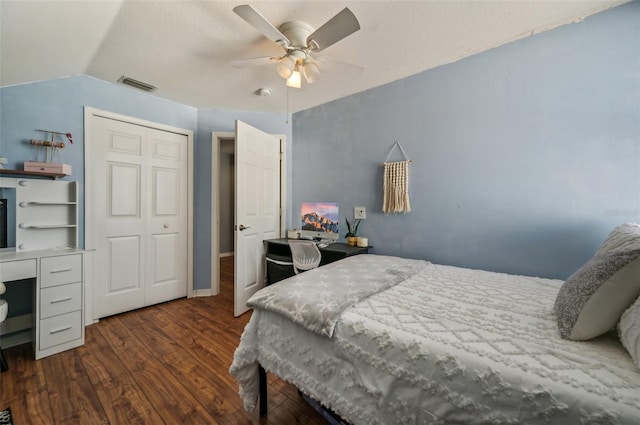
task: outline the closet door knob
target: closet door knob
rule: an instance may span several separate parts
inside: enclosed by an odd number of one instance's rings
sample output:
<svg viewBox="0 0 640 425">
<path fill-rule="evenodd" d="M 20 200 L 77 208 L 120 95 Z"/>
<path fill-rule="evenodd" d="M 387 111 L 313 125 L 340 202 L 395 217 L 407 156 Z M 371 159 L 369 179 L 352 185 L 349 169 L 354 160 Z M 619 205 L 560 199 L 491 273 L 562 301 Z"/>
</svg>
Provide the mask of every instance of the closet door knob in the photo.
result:
<svg viewBox="0 0 640 425">
<path fill-rule="evenodd" d="M 165 224 L 162 226 L 166 229 L 169 228 L 169 224 Z"/>
</svg>

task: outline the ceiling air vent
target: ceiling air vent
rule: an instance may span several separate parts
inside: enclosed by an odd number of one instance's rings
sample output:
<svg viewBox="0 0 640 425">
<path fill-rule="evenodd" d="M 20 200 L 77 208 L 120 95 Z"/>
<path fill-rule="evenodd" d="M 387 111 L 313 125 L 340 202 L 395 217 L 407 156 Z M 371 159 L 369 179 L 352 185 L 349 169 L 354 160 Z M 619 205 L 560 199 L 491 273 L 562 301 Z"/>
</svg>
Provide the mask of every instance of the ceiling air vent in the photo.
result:
<svg viewBox="0 0 640 425">
<path fill-rule="evenodd" d="M 158 88 L 154 86 L 147 83 L 145 83 L 123 75 L 119 80 L 118 78 L 118 82 L 147 92 L 152 92 L 154 91 Z"/>
</svg>

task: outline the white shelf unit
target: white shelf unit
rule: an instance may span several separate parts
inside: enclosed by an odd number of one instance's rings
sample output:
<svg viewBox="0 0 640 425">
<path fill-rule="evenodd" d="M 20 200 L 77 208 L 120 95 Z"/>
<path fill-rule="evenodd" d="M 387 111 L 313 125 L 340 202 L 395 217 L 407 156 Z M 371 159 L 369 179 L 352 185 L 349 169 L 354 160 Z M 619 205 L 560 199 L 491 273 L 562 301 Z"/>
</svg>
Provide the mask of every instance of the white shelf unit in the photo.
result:
<svg viewBox="0 0 640 425">
<path fill-rule="evenodd" d="M 56 181 L 25 179 L 18 179 L 16 186 L 16 251 L 25 251 L 69 248 L 76 248 L 78 244 L 78 196 L 77 185 L 75 181 Z"/>
</svg>

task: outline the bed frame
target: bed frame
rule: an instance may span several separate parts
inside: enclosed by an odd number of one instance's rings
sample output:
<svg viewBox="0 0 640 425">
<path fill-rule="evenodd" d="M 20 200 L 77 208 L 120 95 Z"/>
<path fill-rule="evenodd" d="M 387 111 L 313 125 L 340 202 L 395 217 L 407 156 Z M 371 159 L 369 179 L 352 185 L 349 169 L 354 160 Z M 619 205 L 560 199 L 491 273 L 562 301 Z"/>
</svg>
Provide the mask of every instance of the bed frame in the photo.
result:
<svg viewBox="0 0 640 425">
<path fill-rule="evenodd" d="M 298 390 L 299 395 L 330 423 L 330 425 L 351 425 L 334 412 L 325 408 L 317 401 L 303 393 L 302 391 Z M 265 369 L 260 365 L 258 365 L 259 391 L 259 417 L 265 417 L 268 413 L 268 402 L 267 375 Z"/>
</svg>

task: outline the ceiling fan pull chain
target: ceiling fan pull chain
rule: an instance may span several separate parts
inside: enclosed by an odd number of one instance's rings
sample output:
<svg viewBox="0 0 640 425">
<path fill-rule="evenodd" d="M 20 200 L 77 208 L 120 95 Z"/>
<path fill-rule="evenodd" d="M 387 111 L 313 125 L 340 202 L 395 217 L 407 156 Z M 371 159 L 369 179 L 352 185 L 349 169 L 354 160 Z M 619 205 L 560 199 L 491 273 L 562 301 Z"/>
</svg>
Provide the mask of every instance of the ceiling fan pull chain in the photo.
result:
<svg viewBox="0 0 640 425">
<path fill-rule="evenodd" d="M 286 124 L 289 124 L 289 88 L 286 84 L 286 80 L 285 82 L 286 100 Z"/>
</svg>

